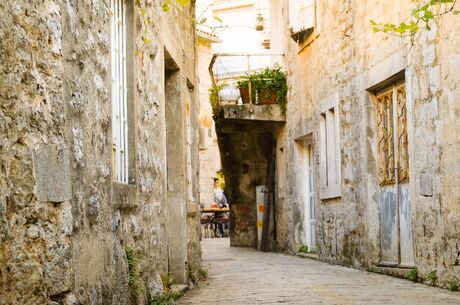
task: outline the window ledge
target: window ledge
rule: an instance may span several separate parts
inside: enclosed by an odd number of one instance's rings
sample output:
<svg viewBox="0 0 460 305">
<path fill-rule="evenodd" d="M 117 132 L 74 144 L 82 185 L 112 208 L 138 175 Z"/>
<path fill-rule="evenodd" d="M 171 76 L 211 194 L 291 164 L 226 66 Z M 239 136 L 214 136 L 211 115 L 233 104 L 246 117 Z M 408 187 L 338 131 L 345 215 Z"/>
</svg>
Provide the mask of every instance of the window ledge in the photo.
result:
<svg viewBox="0 0 460 305">
<path fill-rule="evenodd" d="M 135 208 L 139 206 L 139 203 L 137 199 L 138 195 L 137 194 L 137 186 L 133 184 L 127 184 L 113 181 L 112 186 L 112 202 L 116 208 L 125 209 Z"/>
<path fill-rule="evenodd" d="M 323 187 L 321 188 L 320 193 L 320 198 L 321 200 L 330 199 L 341 197 L 341 189 L 340 185 L 332 185 L 334 186 Z"/>
<path fill-rule="evenodd" d="M 304 29 L 303 29 L 295 31 L 291 28 L 291 32 L 290 35 L 291 37 L 296 43 L 301 44 L 307 41 L 308 38 L 310 37 L 314 30 L 314 27 L 310 27 L 312 28 Z"/>
</svg>

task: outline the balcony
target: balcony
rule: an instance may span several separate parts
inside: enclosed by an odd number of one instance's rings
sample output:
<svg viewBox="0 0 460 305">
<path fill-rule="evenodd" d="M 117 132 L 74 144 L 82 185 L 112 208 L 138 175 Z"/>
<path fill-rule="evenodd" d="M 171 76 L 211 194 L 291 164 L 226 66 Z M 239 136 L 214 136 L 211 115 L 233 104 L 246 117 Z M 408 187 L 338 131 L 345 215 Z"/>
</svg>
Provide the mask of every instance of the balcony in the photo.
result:
<svg viewBox="0 0 460 305">
<path fill-rule="evenodd" d="M 211 90 L 211 101 L 217 126 L 220 132 L 227 130 L 230 125 L 237 128 L 229 128 L 235 133 L 239 128 L 240 132 L 253 132 L 262 129 L 271 132 L 276 125 L 285 124 L 286 96 L 286 77 L 280 66 L 273 62 L 283 55 L 266 53 L 260 54 L 215 54 L 209 68 L 213 86 Z M 218 60 L 221 56 L 225 60 Z"/>
</svg>

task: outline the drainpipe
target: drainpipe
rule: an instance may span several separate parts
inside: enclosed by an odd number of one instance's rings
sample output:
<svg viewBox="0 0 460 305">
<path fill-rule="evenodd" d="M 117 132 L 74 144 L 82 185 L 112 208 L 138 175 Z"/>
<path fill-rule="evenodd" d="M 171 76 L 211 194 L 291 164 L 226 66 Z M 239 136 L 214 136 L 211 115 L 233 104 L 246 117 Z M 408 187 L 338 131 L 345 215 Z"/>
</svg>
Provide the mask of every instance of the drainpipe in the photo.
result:
<svg viewBox="0 0 460 305">
<path fill-rule="evenodd" d="M 338 249 L 337 232 L 337 212 L 335 209 L 334 214 L 334 231 L 335 247 L 335 258 L 337 261 L 338 257 Z"/>
<path fill-rule="evenodd" d="M 397 225 L 398 243 L 398 265 L 402 264 L 401 263 L 401 232 L 400 217 L 401 213 L 399 189 L 398 172 L 399 171 L 397 165 L 395 168 L 396 174 L 395 173 L 396 184 L 395 182 L 396 189 L 396 193 L 397 213 L 398 211 L 397 220 Z"/>
</svg>

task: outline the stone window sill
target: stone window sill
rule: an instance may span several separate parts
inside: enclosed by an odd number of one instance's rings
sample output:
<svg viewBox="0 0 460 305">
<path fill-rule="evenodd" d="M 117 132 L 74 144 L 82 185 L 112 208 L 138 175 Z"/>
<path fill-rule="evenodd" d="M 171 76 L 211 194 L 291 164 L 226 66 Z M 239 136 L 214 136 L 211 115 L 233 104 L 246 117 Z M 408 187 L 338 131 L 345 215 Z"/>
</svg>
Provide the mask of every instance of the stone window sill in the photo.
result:
<svg viewBox="0 0 460 305">
<path fill-rule="evenodd" d="M 320 193 L 320 199 L 323 200 L 336 198 L 341 197 L 341 189 L 340 185 L 332 185 L 334 186 L 323 187 L 321 188 Z"/>
<path fill-rule="evenodd" d="M 121 183 L 114 181 L 112 184 L 112 202 L 115 207 L 122 209 L 126 209 L 135 208 L 139 206 L 138 197 L 137 186 L 133 184 L 127 184 Z"/>
</svg>

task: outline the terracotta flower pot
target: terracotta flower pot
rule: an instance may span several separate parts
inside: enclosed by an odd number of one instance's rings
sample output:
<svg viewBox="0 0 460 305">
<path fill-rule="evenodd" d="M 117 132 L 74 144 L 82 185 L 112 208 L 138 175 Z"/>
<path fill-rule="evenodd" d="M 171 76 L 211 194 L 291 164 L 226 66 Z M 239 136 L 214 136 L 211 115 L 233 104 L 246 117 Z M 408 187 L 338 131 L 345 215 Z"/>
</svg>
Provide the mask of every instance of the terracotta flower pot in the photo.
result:
<svg viewBox="0 0 460 305">
<path fill-rule="evenodd" d="M 258 93 L 258 104 L 276 104 L 277 92 L 276 90 L 268 89 L 261 89 Z"/>
<path fill-rule="evenodd" d="M 239 88 L 243 104 L 249 104 L 249 90 L 246 86 L 246 88 Z"/>
</svg>

